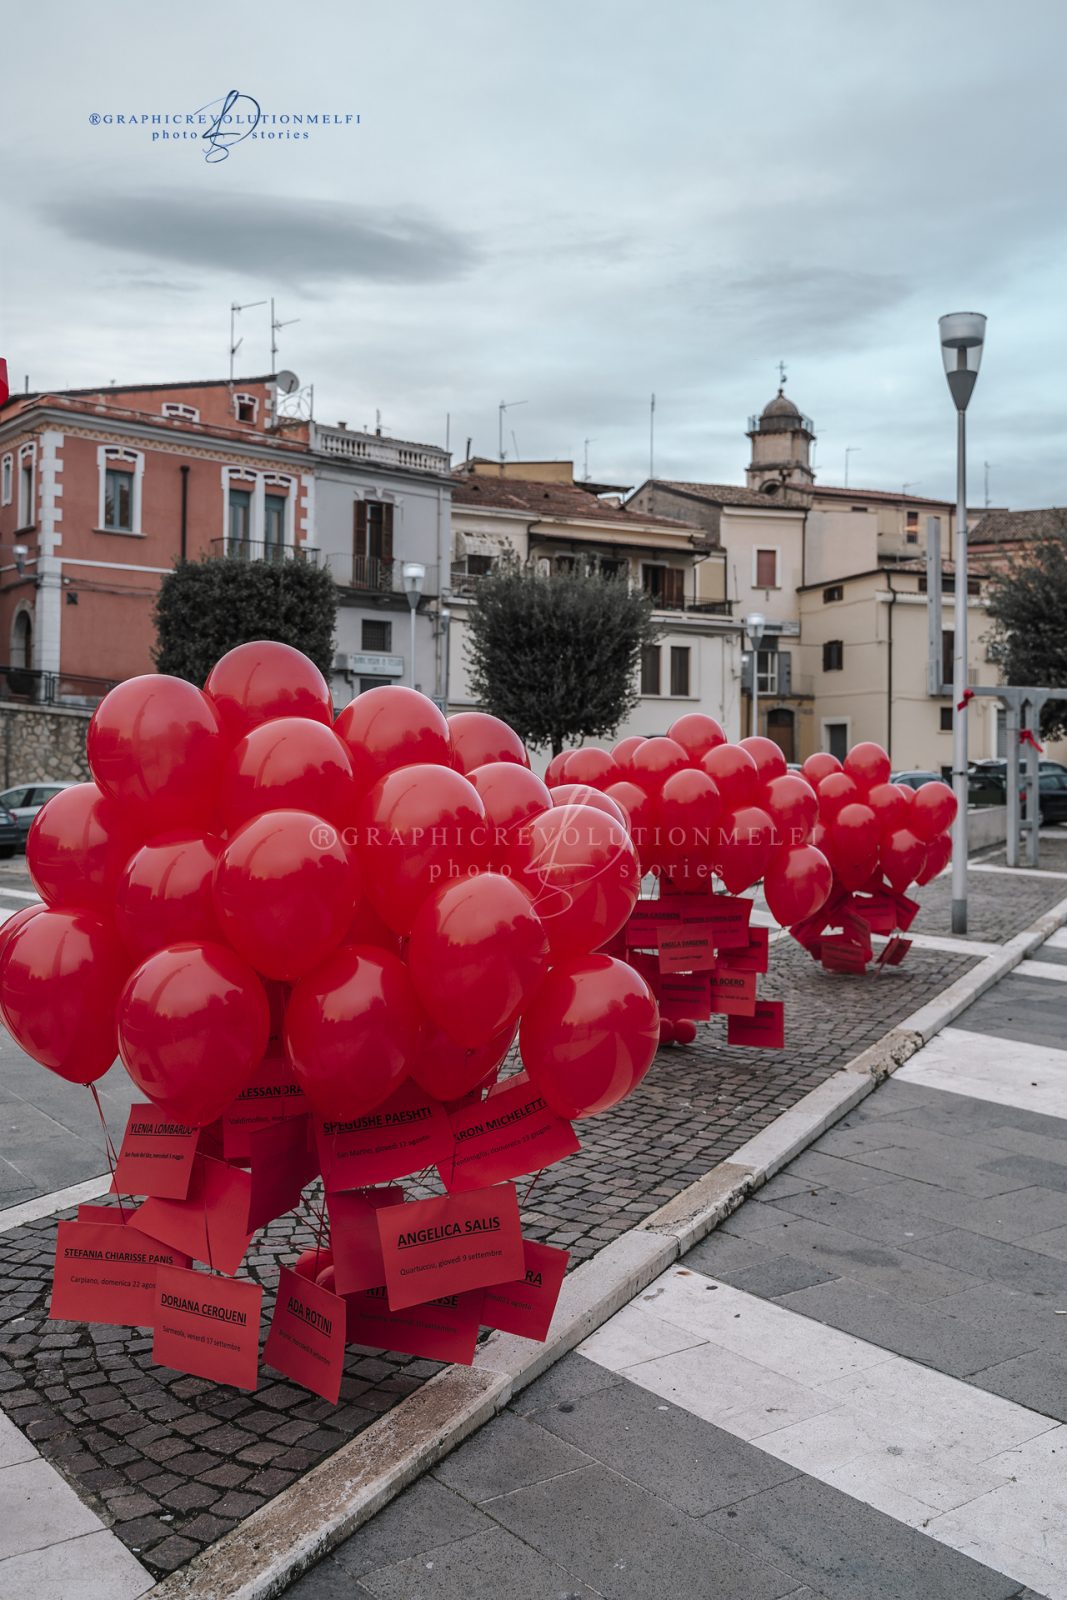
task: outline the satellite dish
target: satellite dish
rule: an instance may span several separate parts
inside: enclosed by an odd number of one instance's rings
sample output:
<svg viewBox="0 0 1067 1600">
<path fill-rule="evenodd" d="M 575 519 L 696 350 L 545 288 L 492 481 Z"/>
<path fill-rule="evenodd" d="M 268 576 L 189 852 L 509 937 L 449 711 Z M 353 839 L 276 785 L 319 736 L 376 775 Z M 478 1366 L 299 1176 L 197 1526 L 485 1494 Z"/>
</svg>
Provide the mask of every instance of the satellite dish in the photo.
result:
<svg viewBox="0 0 1067 1600">
<path fill-rule="evenodd" d="M 290 370 L 284 369 L 276 375 L 276 386 L 282 394 L 291 394 L 299 388 L 299 380 L 296 374 Z"/>
</svg>

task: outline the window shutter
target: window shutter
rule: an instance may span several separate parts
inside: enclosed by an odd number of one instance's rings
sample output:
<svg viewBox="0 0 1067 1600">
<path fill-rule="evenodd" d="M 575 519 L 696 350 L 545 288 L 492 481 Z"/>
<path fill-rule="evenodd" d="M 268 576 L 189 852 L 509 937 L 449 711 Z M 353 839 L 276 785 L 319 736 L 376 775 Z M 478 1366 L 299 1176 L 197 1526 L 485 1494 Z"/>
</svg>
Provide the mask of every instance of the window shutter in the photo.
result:
<svg viewBox="0 0 1067 1600">
<path fill-rule="evenodd" d="M 664 603 L 673 608 L 682 608 L 684 604 L 684 592 L 685 574 L 683 569 L 669 567 L 664 569 Z"/>
<path fill-rule="evenodd" d="M 386 503 L 382 507 L 381 530 L 381 547 L 380 558 L 383 564 L 393 562 L 393 529 L 394 505 Z"/>
<path fill-rule="evenodd" d="M 367 554 L 367 510 L 365 502 L 357 500 L 354 504 L 354 544 L 353 553 L 356 560 L 365 559 Z"/>
<path fill-rule="evenodd" d="M 778 651 L 778 687 L 777 692 L 780 697 L 787 697 L 792 694 L 791 681 L 791 651 Z"/>
</svg>

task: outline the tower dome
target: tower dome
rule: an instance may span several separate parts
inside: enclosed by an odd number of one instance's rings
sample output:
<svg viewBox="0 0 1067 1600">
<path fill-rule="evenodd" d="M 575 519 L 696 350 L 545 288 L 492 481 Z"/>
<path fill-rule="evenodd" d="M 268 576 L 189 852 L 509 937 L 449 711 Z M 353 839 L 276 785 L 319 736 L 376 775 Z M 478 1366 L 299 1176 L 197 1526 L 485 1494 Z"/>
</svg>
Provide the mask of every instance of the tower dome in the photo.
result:
<svg viewBox="0 0 1067 1600">
<path fill-rule="evenodd" d="M 776 395 L 764 408 L 760 416 L 761 425 L 769 419 L 789 419 L 790 423 L 800 418 L 801 415 L 796 405 L 785 394 L 780 388 Z"/>
<path fill-rule="evenodd" d="M 746 474 L 748 486 L 771 494 L 786 488 L 810 488 L 815 478 L 810 461 L 811 446 L 815 438 L 813 423 L 780 388 L 759 415 L 750 417 L 747 433 L 752 445 L 751 459 Z"/>
</svg>

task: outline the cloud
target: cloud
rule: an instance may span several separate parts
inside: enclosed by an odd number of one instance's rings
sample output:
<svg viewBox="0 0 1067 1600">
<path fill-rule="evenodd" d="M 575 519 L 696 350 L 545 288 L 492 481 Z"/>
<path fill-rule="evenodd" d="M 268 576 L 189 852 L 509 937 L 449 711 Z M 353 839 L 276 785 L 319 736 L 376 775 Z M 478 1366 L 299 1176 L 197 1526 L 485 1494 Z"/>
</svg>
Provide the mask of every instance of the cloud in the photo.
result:
<svg viewBox="0 0 1067 1600">
<path fill-rule="evenodd" d="M 473 244 L 458 231 L 413 208 L 358 206 L 336 201 L 229 193 L 222 195 L 177 190 L 116 194 L 82 193 L 45 201 L 40 210 L 45 220 L 72 239 L 135 256 L 212 271 L 229 272 L 298 288 L 349 280 L 393 285 L 444 282 L 468 272 L 479 256 Z"/>
</svg>

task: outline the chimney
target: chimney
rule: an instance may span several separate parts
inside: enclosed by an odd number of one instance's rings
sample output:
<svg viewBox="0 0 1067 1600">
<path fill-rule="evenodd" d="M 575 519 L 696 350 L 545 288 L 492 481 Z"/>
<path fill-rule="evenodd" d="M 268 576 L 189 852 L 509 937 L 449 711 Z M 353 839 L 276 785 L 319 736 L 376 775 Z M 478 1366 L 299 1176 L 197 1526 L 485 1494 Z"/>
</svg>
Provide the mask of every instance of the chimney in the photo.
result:
<svg viewBox="0 0 1067 1600">
<path fill-rule="evenodd" d="M 338 429 L 343 430 L 347 429 L 347 421 L 338 421 L 336 425 Z"/>
</svg>

